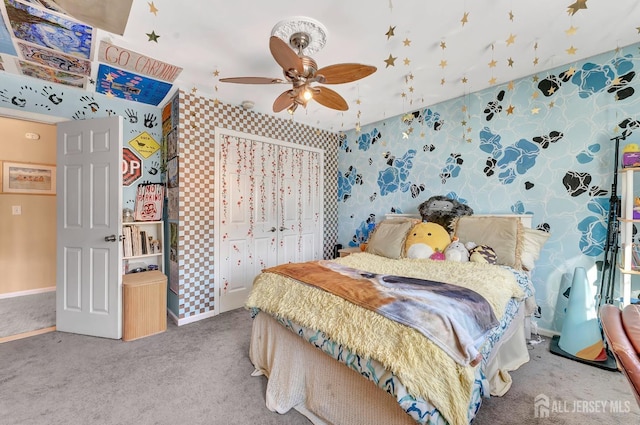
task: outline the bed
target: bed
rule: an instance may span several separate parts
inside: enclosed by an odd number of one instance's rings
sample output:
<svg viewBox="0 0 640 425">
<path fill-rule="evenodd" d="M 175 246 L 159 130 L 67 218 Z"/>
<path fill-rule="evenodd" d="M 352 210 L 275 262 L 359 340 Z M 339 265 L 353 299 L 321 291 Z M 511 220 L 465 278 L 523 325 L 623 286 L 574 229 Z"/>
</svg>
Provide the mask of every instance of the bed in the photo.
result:
<svg viewBox="0 0 640 425">
<path fill-rule="evenodd" d="M 531 222 L 529 217 L 491 215 L 465 218 L 469 223 L 458 222 L 455 235 L 478 242 L 502 243 L 500 264 L 462 263 L 421 259 L 395 258 L 364 252 L 333 260 L 279 266 L 265 270 L 256 279 L 247 303 L 253 317 L 250 358 L 255 368 L 254 375 L 264 375 L 268 378 L 265 398 L 268 409 L 281 413 L 296 409 L 316 424 L 466 424 L 471 422 L 480 408 L 483 398 L 506 393 L 512 383 L 509 373 L 529 360 L 526 343 L 528 319 L 535 307 L 530 271 L 544 241 L 533 243 L 523 235 Z M 473 334 L 471 348 L 459 341 L 469 341 L 468 335 L 454 338 L 444 337 L 439 319 L 433 320 L 426 330 L 391 319 L 386 308 L 372 308 L 354 303 L 353 297 L 371 299 L 362 282 L 380 282 L 380 276 L 450 284 L 481 295 L 496 320 L 482 334 L 481 342 Z M 343 293 L 323 286 L 338 285 L 344 278 Z M 396 225 L 408 217 L 383 220 Z M 310 283 L 311 276 L 317 275 L 324 283 Z"/>
</svg>

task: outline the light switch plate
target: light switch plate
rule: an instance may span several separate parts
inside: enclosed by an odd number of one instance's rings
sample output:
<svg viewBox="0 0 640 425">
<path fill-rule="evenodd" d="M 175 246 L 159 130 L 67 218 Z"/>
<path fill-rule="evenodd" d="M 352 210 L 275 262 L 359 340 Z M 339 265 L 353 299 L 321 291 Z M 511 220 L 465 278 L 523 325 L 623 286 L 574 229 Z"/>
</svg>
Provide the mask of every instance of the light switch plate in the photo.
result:
<svg viewBox="0 0 640 425">
<path fill-rule="evenodd" d="M 21 206 L 19 205 L 15 205 L 13 206 L 12 207 L 12 214 L 15 215 L 21 215 Z"/>
</svg>

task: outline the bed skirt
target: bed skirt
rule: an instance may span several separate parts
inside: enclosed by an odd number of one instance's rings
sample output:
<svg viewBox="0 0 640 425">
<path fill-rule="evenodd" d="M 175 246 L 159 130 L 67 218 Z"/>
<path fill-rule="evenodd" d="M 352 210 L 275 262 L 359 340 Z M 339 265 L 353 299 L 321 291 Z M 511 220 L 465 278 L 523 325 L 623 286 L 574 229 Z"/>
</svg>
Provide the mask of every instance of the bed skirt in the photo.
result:
<svg viewBox="0 0 640 425">
<path fill-rule="evenodd" d="M 416 425 L 415 421 L 401 408 L 395 398 L 358 373 L 332 358 L 283 326 L 269 314 L 259 313 L 253 321 L 249 356 L 255 368 L 254 375 L 266 375 L 268 379 L 265 399 L 268 410 L 286 414 L 292 407 L 307 417 L 316 425 L 359 425 L 377 423 L 405 425 Z M 523 315 L 519 314 L 515 319 L 488 361 L 486 369 L 492 394 L 503 395 L 508 389 L 512 381 L 508 373 L 529 360 L 523 325 Z"/>
</svg>

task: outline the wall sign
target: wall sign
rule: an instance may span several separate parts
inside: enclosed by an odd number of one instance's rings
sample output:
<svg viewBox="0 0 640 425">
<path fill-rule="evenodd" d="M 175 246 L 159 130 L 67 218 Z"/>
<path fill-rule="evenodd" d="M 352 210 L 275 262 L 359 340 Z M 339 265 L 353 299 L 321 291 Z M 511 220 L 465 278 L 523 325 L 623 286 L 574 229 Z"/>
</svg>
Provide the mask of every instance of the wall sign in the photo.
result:
<svg viewBox="0 0 640 425">
<path fill-rule="evenodd" d="M 140 158 L 129 148 L 125 147 L 123 150 L 122 171 L 123 173 L 123 186 L 129 186 L 139 179 L 142 175 L 142 162 Z"/>
</svg>

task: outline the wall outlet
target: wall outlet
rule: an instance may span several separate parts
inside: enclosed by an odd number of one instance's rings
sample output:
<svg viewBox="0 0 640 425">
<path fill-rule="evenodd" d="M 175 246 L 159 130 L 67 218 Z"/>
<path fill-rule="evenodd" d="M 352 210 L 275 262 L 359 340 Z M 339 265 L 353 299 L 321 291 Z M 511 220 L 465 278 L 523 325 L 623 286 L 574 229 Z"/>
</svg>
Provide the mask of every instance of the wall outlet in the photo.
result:
<svg viewBox="0 0 640 425">
<path fill-rule="evenodd" d="M 12 215 L 21 215 L 21 206 L 19 205 L 17 205 L 12 206 Z"/>
</svg>

